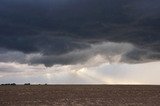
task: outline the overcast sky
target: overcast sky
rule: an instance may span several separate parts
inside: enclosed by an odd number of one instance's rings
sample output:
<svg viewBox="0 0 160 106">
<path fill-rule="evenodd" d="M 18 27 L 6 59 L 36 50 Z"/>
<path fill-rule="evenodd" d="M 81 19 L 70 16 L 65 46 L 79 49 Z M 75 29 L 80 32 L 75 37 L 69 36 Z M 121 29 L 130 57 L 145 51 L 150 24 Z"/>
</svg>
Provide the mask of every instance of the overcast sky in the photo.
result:
<svg viewBox="0 0 160 106">
<path fill-rule="evenodd" d="M 69 84 L 160 84 L 160 27 L 160 0 L 82 0 L 8 0 L 0 0 L 0 83 L 32 83 Z"/>
</svg>

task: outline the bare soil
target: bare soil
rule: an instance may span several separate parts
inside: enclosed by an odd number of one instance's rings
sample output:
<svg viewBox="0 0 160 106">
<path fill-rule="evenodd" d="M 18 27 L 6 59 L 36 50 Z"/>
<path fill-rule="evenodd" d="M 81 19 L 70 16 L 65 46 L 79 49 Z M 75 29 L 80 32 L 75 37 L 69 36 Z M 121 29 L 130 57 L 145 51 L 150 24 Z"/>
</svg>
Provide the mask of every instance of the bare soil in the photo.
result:
<svg viewBox="0 0 160 106">
<path fill-rule="evenodd" d="M 8 85 L 4 85 L 6 86 L 0 86 L 0 106 L 160 106 L 160 86 L 136 86 L 130 85 L 131 86 L 124 85 L 126 86 L 118 85 L 25 85 L 27 86 L 21 85 L 12 86 Z"/>
</svg>

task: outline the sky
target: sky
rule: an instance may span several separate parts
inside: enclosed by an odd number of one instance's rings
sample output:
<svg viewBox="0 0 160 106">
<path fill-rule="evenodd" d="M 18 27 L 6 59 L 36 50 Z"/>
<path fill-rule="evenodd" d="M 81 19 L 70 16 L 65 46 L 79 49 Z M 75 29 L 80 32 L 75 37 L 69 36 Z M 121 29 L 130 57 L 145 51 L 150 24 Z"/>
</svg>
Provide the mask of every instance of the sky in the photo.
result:
<svg viewBox="0 0 160 106">
<path fill-rule="evenodd" d="M 46 83 L 51 84 L 156 84 L 160 85 L 160 16 L 160 0 L 79 0 L 5 0 L 0 0 L 0 83 L 11 83 L 24 84 L 22 83 L 42 84 Z"/>
</svg>

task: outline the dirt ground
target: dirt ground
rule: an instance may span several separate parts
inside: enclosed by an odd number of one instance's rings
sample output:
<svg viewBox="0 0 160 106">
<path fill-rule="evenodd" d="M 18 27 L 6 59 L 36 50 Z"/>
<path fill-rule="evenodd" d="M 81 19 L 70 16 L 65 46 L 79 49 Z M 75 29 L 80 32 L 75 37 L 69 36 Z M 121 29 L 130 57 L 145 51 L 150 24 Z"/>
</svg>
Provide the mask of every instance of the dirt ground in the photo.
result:
<svg viewBox="0 0 160 106">
<path fill-rule="evenodd" d="M 109 85 L 57 85 L 25 85 L 27 86 L 21 85 L 12 86 L 10 85 L 6 85 L 4 86 L 0 86 L 0 106 L 160 106 L 160 86 L 123 86 L 117 85 L 113 86 Z"/>
</svg>

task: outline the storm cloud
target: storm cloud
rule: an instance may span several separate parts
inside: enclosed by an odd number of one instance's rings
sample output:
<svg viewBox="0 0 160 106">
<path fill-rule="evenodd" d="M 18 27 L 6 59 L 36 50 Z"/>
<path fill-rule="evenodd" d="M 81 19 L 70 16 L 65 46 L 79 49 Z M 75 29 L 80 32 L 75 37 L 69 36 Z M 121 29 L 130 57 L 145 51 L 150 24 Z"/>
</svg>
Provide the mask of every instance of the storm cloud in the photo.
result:
<svg viewBox="0 0 160 106">
<path fill-rule="evenodd" d="M 31 82 L 34 83 L 94 83 L 98 84 L 105 83 L 123 84 L 127 83 L 142 84 L 160 84 L 159 78 L 160 45 L 160 0 L 0 0 L 0 82 L 4 83 L 12 81 L 19 83 Z M 151 68 L 155 66 L 155 69 Z"/>
<path fill-rule="evenodd" d="M 28 64 L 33 63 L 39 63 L 44 64 L 47 66 L 51 66 L 55 64 L 73 64 L 78 63 L 84 61 L 92 57 L 92 53 L 85 54 L 87 50 L 93 49 L 91 45 L 95 45 L 102 42 L 106 42 L 127 43 L 133 45 L 137 49 L 134 49 L 125 55 L 125 59 L 122 60 L 129 63 L 138 62 L 144 62 L 148 60 L 153 61 L 160 59 L 160 30 L 159 32 L 160 24 L 160 0 L 136 0 L 132 1 L 124 0 L 99 0 L 101 1 L 93 0 L 38 0 L 40 1 L 32 0 L 0 0 L 0 44 L 1 52 L 4 52 L 8 53 L 14 51 L 13 55 L 8 54 L 9 56 L 5 57 L 3 53 L 0 53 L 1 61 L 6 61 L 13 60 L 18 62 L 23 63 L 27 62 L 22 55 L 41 54 L 41 58 L 35 58 L 34 60 L 28 61 Z M 22 59 L 17 58 L 15 51 Z M 78 56 L 76 53 L 72 53 L 76 51 L 80 51 Z M 101 50 L 100 53 L 104 54 L 106 52 Z"/>
</svg>

